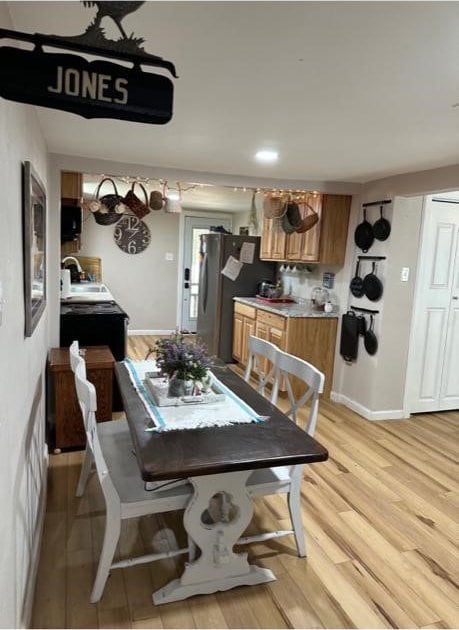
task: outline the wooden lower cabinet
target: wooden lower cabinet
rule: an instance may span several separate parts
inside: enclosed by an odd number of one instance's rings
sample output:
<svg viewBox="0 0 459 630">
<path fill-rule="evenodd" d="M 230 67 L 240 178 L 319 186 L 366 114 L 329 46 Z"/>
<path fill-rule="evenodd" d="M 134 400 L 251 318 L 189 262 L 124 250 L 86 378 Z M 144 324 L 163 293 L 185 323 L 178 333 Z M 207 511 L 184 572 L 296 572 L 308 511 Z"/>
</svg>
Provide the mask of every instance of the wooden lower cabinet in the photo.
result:
<svg viewBox="0 0 459 630">
<path fill-rule="evenodd" d="M 70 364 L 68 348 L 53 348 L 49 351 L 48 360 L 48 394 L 49 416 L 54 427 L 54 447 L 58 449 L 67 448 L 84 447 L 86 439 L 81 412 L 76 395 L 74 377 Z M 98 422 L 112 420 L 112 399 L 114 366 L 115 360 L 108 346 L 92 346 L 86 348 L 85 358 L 88 380 L 95 385 L 97 396 L 97 407 L 96 418 Z"/>
<path fill-rule="evenodd" d="M 247 346 L 249 334 L 253 334 L 274 344 L 282 350 L 307 361 L 325 374 L 324 398 L 329 399 L 332 385 L 337 326 L 338 318 L 312 317 L 285 317 L 268 312 L 261 309 L 253 308 L 236 302 L 234 315 L 233 356 L 238 362 L 245 366 L 247 362 Z M 241 320 L 245 317 L 238 312 L 238 307 L 246 307 L 256 312 L 251 319 L 251 326 L 244 326 Z M 268 366 L 261 363 L 264 373 L 268 372 Z M 281 383 L 280 390 L 286 391 L 285 383 Z M 295 393 L 299 393 L 300 387 L 294 384 Z"/>
<path fill-rule="evenodd" d="M 255 329 L 256 309 L 252 307 L 239 303 L 235 303 L 234 311 L 233 330 L 233 343 L 232 354 L 235 359 L 242 364 L 246 365 L 248 358 L 248 340 L 250 336 L 255 334 Z"/>
</svg>

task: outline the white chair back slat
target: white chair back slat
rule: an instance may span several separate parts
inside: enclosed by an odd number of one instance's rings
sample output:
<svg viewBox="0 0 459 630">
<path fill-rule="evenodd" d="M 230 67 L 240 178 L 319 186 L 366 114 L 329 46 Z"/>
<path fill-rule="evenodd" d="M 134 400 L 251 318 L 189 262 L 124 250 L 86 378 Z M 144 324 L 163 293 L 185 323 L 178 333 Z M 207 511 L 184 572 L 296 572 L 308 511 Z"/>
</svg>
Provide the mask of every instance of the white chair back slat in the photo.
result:
<svg viewBox="0 0 459 630">
<path fill-rule="evenodd" d="M 248 344 L 248 360 L 244 376 L 244 381 L 249 382 L 252 370 L 258 375 L 257 392 L 264 396 L 266 384 L 271 380 L 276 383 L 277 361 L 278 355 L 280 351 L 274 344 L 255 336 L 250 336 Z M 271 400 L 274 403 L 277 398 L 277 392 L 275 393 L 273 385 Z M 270 366 L 266 371 L 266 366 L 269 362 Z"/>
<path fill-rule="evenodd" d="M 80 355 L 79 342 L 76 340 L 72 342 L 69 348 L 70 363 L 73 373 L 75 373 L 76 368 L 82 361 L 84 365 L 84 378 L 86 378 L 86 365 L 84 360 L 81 354 Z"/>
<path fill-rule="evenodd" d="M 290 407 L 285 413 L 297 424 L 297 411 L 311 400 L 309 413 L 304 430 L 313 437 L 317 422 L 319 396 L 323 391 L 325 377 L 319 370 L 309 363 L 295 356 L 279 351 L 278 361 L 277 362 L 278 368 L 276 376 L 276 381 L 274 389 L 277 397 L 280 382 L 283 379 L 286 386 Z M 290 378 L 292 375 L 304 383 L 306 387 L 306 391 L 296 398 Z"/>
<path fill-rule="evenodd" d="M 86 437 L 95 462 L 97 474 L 102 488 L 112 496 L 115 501 L 117 498 L 117 494 L 110 478 L 108 467 L 104 458 L 97 429 L 96 415 L 97 407 L 97 400 L 96 391 L 94 385 L 86 379 L 80 365 L 78 365 L 75 374 L 75 381 L 78 399 L 82 409 L 84 424 L 86 431 Z"/>
</svg>

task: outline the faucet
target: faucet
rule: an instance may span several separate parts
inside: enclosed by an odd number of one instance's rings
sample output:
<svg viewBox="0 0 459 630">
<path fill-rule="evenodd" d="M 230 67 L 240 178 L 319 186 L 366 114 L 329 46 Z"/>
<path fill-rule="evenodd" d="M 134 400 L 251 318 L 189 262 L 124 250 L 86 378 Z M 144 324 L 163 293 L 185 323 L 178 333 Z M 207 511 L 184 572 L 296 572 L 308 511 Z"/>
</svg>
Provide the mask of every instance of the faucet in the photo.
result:
<svg viewBox="0 0 459 630">
<path fill-rule="evenodd" d="M 83 271 L 79 262 L 75 257 L 71 256 L 67 256 L 62 259 L 61 264 L 65 266 L 65 262 L 69 260 L 73 261 L 76 265 L 78 272 L 81 273 Z"/>
</svg>

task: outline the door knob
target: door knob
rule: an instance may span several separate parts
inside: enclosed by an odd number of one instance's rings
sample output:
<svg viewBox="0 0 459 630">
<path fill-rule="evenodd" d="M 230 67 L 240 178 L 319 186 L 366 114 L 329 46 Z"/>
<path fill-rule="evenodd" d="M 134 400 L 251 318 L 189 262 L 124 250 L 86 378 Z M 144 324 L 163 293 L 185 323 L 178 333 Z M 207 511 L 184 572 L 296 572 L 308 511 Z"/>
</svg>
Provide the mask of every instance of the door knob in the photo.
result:
<svg viewBox="0 0 459 630">
<path fill-rule="evenodd" d="M 458 300 L 459 298 L 459 296 L 453 296 L 452 299 L 454 300 Z"/>
</svg>

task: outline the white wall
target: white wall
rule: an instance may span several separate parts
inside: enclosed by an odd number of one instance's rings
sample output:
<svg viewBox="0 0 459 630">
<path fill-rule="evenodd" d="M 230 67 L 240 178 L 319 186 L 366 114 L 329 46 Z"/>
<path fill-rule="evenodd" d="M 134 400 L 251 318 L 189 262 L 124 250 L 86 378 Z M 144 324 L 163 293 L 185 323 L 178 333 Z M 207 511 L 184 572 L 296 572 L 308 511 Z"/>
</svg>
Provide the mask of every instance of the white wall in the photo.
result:
<svg viewBox="0 0 459 630">
<path fill-rule="evenodd" d="M 412 316 L 422 213 L 422 195 L 445 190 L 457 190 L 459 186 L 459 164 L 439 169 L 406 174 L 371 182 L 365 185 L 361 197 L 354 197 L 351 212 L 345 270 L 348 283 L 354 274 L 356 249 L 353 240 L 354 228 L 362 220 L 361 203 L 387 198 L 394 200 L 392 211 L 387 212 L 392 224 L 392 231 L 389 240 L 372 247 L 371 254 L 385 254 L 388 260 L 380 266 L 384 284 L 383 300 L 375 304 L 353 299 L 349 291 L 343 302 L 344 310 L 349 304 L 358 302 L 362 305 L 382 310 L 377 317 L 375 331 L 379 340 L 378 353 L 371 358 L 360 344 L 358 362 L 347 365 L 339 354 L 339 332 L 335 359 L 334 398 L 345 403 L 369 419 L 399 418 L 405 416 L 403 410 L 410 328 Z M 400 270 L 405 266 L 410 268 L 410 277 L 407 283 L 400 282 Z M 373 222 L 378 217 L 372 215 Z"/>
<path fill-rule="evenodd" d="M 40 522 L 39 509 L 44 507 L 46 464 L 44 435 L 45 415 L 45 373 L 48 344 L 48 306 L 32 336 L 24 339 L 24 299 L 23 295 L 21 165 L 24 160 L 30 160 L 46 186 L 48 178 L 47 151 L 34 108 L 0 99 L 0 189 L 3 193 L 0 208 L 0 281 L 3 287 L 3 306 L 0 330 L 0 592 L 0 627 L 25 627 L 28 623 L 33 592 L 34 570 L 38 547 Z M 5 2 L 0 4 L 0 27 L 12 28 Z"/>
<path fill-rule="evenodd" d="M 142 219 L 150 229 L 152 243 L 142 252 L 135 255 L 127 254 L 115 243 L 113 235 L 115 226 L 102 226 L 96 223 L 93 216 L 85 213 L 85 220 L 83 224 L 81 255 L 99 256 L 102 261 L 102 276 L 119 305 L 127 312 L 130 318 L 129 330 L 174 330 L 176 323 L 176 305 L 179 241 L 179 226 L 180 214 L 167 214 L 160 211 L 151 213 Z M 173 261 L 165 260 L 166 253 L 172 254 Z"/>
</svg>

